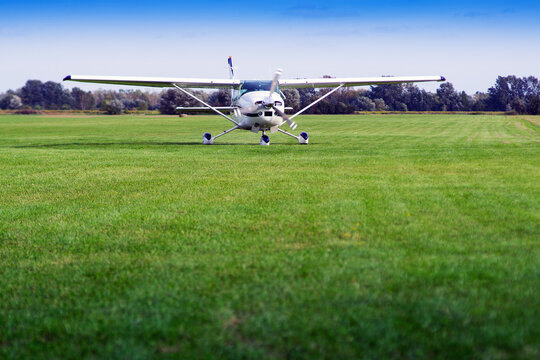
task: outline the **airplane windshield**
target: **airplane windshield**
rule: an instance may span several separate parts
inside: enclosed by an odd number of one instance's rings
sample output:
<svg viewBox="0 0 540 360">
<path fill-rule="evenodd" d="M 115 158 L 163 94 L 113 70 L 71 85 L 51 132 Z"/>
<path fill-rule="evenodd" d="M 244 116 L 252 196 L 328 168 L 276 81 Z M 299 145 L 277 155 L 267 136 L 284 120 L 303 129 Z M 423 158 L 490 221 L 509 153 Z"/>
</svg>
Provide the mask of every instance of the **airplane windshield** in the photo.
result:
<svg viewBox="0 0 540 360">
<path fill-rule="evenodd" d="M 240 96 L 246 93 L 254 91 L 269 91 L 271 87 L 272 81 L 243 81 L 240 86 L 239 91 L 239 96 Z M 279 93 L 279 84 L 276 88 L 275 92 Z"/>
</svg>

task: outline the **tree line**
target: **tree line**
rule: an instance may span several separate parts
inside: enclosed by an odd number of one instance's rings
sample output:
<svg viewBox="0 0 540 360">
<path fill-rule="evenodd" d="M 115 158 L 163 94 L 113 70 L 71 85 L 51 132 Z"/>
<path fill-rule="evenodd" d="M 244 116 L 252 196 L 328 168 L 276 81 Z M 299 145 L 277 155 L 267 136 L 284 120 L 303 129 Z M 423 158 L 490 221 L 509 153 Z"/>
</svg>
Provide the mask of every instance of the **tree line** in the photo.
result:
<svg viewBox="0 0 540 360">
<path fill-rule="evenodd" d="M 396 84 L 372 86 L 368 88 L 342 88 L 309 109 L 306 113 L 317 114 L 349 114 L 358 111 L 499 111 L 521 114 L 540 114 L 540 84 L 537 78 L 533 76 L 523 77 L 509 76 L 499 76 L 487 92 L 478 92 L 470 96 L 465 91 L 457 92 L 451 83 L 447 82 L 441 84 L 434 93 L 419 88 L 413 84 Z M 201 106 L 196 100 L 173 89 L 155 92 L 136 90 L 107 90 L 85 91 L 77 87 L 70 90 L 64 88 L 62 84 L 50 81 L 44 83 L 39 80 L 28 80 L 22 88 L 8 91 L 0 95 L 0 109 L 63 110 L 98 110 L 110 114 L 119 114 L 126 111 L 139 110 L 157 110 L 164 114 L 176 114 L 176 106 Z M 324 89 L 302 88 L 304 89 L 282 89 L 287 105 L 299 110 L 330 90 Z M 195 95 L 214 106 L 230 106 L 230 91 L 222 89 L 214 92 L 192 91 Z"/>
</svg>

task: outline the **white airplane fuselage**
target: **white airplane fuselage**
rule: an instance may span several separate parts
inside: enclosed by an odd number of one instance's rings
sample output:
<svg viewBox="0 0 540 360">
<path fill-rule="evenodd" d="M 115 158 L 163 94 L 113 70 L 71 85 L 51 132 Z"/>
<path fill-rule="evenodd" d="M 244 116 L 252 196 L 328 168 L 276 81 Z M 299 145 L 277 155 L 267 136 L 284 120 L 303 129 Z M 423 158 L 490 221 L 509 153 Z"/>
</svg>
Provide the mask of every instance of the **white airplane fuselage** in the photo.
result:
<svg viewBox="0 0 540 360">
<path fill-rule="evenodd" d="M 284 99 L 276 92 L 270 93 L 270 91 L 250 91 L 238 97 L 233 100 L 233 106 L 237 106 L 239 110 L 235 111 L 233 116 L 238 123 L 240 128 L 247 130 L 257 129 L 264 130 L 269 130 L 274 127 L 282 125 L 284 121 L 282 117 L 278 116 L 272 107 L 262 105 L 271 103 L 282 112 L 285 112 Z"/>
</svg>

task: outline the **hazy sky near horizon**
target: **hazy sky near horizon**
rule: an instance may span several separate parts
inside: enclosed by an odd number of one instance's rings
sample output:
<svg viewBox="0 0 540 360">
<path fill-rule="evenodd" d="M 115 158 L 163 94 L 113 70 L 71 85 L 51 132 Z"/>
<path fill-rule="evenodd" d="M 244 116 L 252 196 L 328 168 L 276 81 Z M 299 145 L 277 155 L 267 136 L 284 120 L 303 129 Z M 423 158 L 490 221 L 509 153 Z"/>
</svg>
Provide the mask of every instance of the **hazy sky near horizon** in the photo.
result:
<svg viewBox="0 0 540 360">
<path fill-rule="evenodd" d="M 45 1 L 0 2 L 0 91 L 19 88 L 29 79 L 61 81 L 64 76 L 71 74 L 197 77 L 227 78 L 226 57 L 232 55 L 239 78 L 250 79 L 270 78 L 277 67 L 283 68 L 286 78 L 332 76 L 428 75 L 444 75 L 457 89 L 469 92 L 484 91 L 493 84 L 498 75 L 540 76 L 540 2 L 526 0 L 504 1 L 400 1 L 396 0 L 368 1 L 229 1 L 212 1 L 188 2 L 163 0 L 154 2 L 120 1 L 95 1 L 86 3 L 50 0 Z M 118 87 L 65 82 L 66 87 L 76 86 L 86 89 Z M 439 84 L 431 84 L 423 87 L 433 91 Z"/>
</svg>

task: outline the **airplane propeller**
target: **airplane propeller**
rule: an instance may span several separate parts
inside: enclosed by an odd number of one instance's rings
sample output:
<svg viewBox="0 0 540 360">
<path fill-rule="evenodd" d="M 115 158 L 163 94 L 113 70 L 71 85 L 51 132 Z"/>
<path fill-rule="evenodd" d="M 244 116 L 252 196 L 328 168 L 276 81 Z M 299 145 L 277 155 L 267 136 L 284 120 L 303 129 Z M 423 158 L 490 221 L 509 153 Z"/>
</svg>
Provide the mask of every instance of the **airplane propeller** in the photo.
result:
<svg viewBox="0 0 540 360">
<path fill-rule="evenodd" d="M 269 93 L 270 95 L 268 98 L 255 105 L 245 109 L 243 109 L 242 113 L 255 113 L 264 108 L 273 108 L 276 114 L 284 119 L 293 131 L 298 125 L 293 121 L 283 112 L 275 106 L 275 102 L 272 100 L 271 96 L 275 91 L 277 87 L 279 79 L 282 73 L 282 69 L 278 68 L 275 73 L 272 82 Z"/>
</svg>

